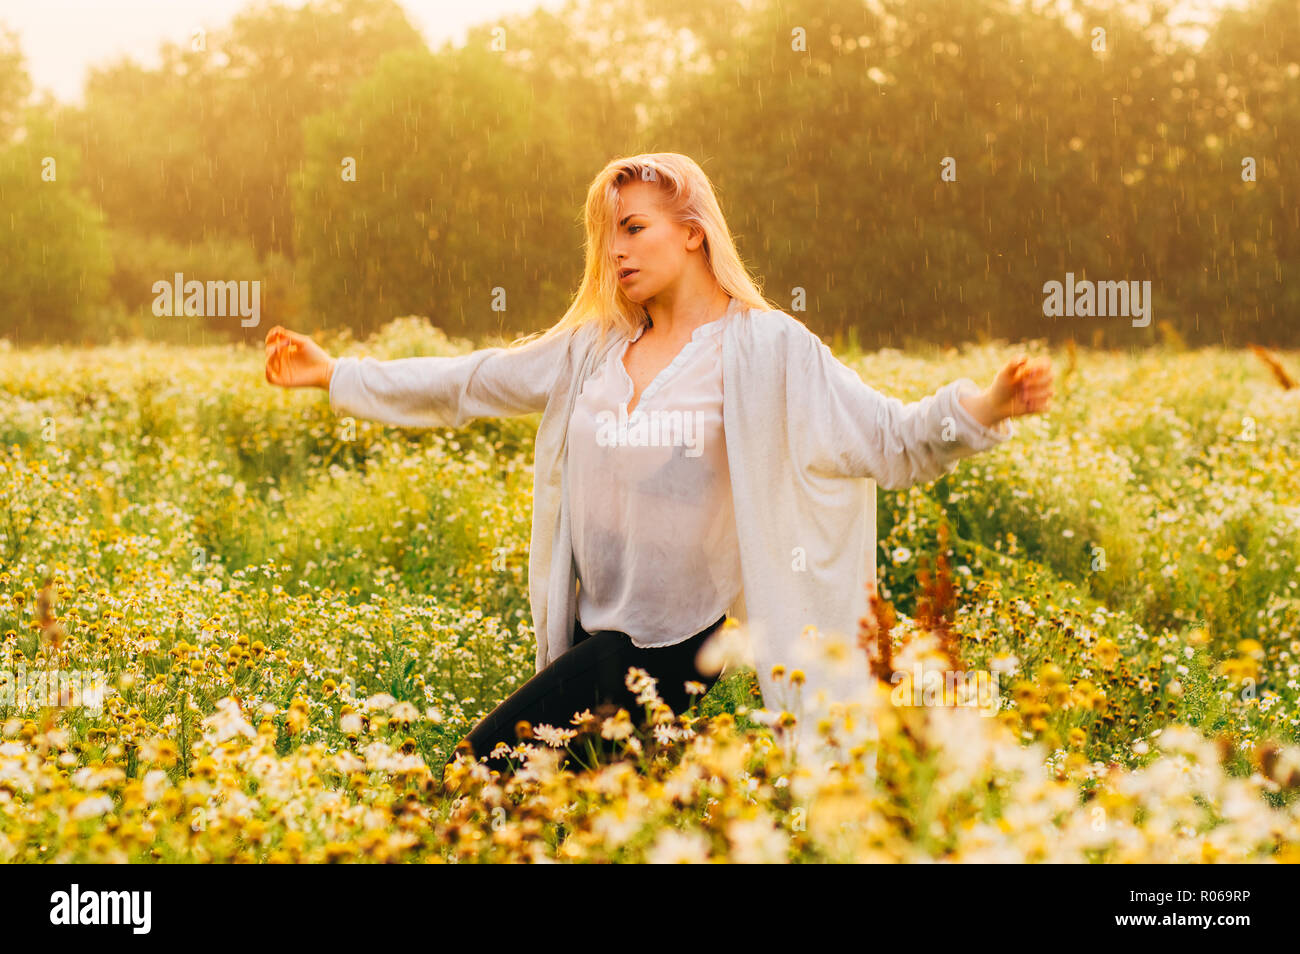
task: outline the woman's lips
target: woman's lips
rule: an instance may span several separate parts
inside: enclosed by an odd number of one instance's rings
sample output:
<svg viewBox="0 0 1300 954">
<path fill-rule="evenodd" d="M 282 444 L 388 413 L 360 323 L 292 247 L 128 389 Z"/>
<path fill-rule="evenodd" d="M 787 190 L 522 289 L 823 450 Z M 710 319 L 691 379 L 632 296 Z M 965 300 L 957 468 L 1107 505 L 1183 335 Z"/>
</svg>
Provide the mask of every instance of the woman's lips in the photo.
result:
<svg viewBox="0 0 1300 954">
<path fill-rule="evenodd" d="M 625 274 L 621 274 L 619 280 L 621 282 L 625 282 L 635 277 L 639 272 L 639 270 L 631 270 Z"/>
</svg>

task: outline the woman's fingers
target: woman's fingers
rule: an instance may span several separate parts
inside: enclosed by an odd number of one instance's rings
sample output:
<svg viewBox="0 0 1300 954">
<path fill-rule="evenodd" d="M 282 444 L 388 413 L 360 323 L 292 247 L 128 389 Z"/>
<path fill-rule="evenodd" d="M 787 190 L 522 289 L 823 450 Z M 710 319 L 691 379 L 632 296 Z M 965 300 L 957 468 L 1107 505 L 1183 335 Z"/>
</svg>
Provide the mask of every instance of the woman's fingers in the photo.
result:
<svg viewBox="0 0 1300 954">
<path fill-rule="evenodd" d="M 1014 375 L 1013 384 L 1016 389 L 1017 400 L 1032 407 L 1037 405 L 1043 398 L 1053 379 L 1050 362 L 1050 358 L 1041 358 L 1031 363 L 1020 366 Z"/>
<path fill-rule="evenodd" d="M 1026 409 L 1026 413 L 1036 412 L 1045 408 L 1053 395 L 1054 391 L 1047 389 L 1036 389 L 1026 393 L 1020 397 L 1020 402 Z"/>
<path fill-rule="evenodd" d="M 1016 414 L 1036 413 L 1045 409 L 1054 393 L 1052 387 L 1053 377 L 1050 357 L 1040 357 L 1031 362 L 1022 363 L 1017 367 L 1013 378 Z"/>
<path fill-rule="evenodd" d="M 1018 394 L 1022 400 L 1034 400 L 1042 398 L 1054 393 L 1050 384 L 1040 384 L 1042 385 L 1030 386 L 1022 385 L 1018 390 Z"/>
<path fill-rule="evenodd" d="M 280 326 L 275 326 L 267 333 L 265 344 L 268 351 L 276 345 L 288 343 L 298 345 L 305 341 L 305 337 L 296 332 L 291 331 Z"/>
<path fill-rule="evenodd" d="M 1022 359 L 1016 363 L 1018 367 L 1018 373 L 1023 376 L 1043 374 L 1050 369 L 1050 359 L 1043 358 L 1039 358 L 1031 362 Z"/>
<path fill-rule="evenodd" d="M 1019 388 L 1042 388 L 1050 386 L 1052 382 L 1052 378 L 1050 374 L 1036 374 L 1023 376 L 1018 383 Z"/>
<path fill-rule="evenodd" d="M 268 380 L 276 384 L 286 384 L 285 363 L 285 346 L 282 342 L 269 347 L 266 364 Z"/>
<path fill-rule="evenodd" d="M 267 380 L 273 383 L 287 386 L 294 384 L 296 366 L 295 362 L 302 356 L 304 349 L 296 342 L 290 338 L 283 338 L 267 346 L 266 369 Z"/>
</svg>

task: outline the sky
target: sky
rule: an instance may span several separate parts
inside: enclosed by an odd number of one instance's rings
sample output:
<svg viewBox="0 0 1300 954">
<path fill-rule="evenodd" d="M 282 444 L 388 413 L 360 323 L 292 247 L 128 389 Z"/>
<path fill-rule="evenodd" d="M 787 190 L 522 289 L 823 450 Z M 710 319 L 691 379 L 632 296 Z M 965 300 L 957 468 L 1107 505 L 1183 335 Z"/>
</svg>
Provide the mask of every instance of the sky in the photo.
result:
<svg viewBox="0 0 1300 954">
<path fill-rule="evenodd" d="M 165 40 L 187 45 L 198 28 L 210 31 L 224 27 L 237 12 L 253 4 L 248 0 L 0 0 L 0 25 L 16 32 L 37 96 L 43 88 L 64 102 L 80 102 L 86 70 L 90 65 L 102 65 L 125 55 L 147 66 L 158 65 L 158 49 Z M 399 0 L 412 23 L 423 32 L 432 49 L 449 40 L 462 45 L 468 26 L 542 7 L 559 10 L 563 0 Z M 283 5 L 300 8 L 306 0 L 282 0 Z"/>
<path fill-rule="evenodd" d="M 16 31 L 37 96 L 43 88 L 64 102 L 80 102 L 87 67 L 105 64 L 125 55 L 147 66 L 157 66 L 159 48 L 164 40 L 187 45 L 196 29 L 214 30 L 225 26 L 235 13 L 250 5 L 253 0 L 0 0 L 0 26 Z M 398 0 L 415 26 L 422 31 L 432 49 L 450 40 L 462 45 L 468 26 L 541 7 L 558 10 L 564 0 Z M 1191 0 L 1212 7 L 1224 4 L 1238 6 L 1247 0 Z M 287 5 L 300 8 L 306 0 L 281 0 Z"/>
</svg>

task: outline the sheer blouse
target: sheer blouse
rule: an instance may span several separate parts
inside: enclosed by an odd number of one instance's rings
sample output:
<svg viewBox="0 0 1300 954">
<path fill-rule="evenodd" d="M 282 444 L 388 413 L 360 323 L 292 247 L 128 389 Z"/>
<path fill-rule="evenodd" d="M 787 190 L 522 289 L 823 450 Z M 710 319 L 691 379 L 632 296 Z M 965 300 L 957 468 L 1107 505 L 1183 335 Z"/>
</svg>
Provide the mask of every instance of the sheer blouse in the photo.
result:
<svg viewBox="0 0 1300 954">
<path fill-rule="evenodd" d="M 627 633 L 636 647 L 670 646 L 700 632 L 723 615 L 741 592 L 740 561 L 722 414 L 721 330 L 734 309 L 697 329 L 681 351 L 652 379 L 629 416 L 634 385 L 622 362 L 628 348 L 644 330 L 614 349 L 581 388 L 570 420 L 567 447 L 572 518 L 572 545 L 578 573 L 578 621 L 585 631 L 616 630 Z"/>
</svg>

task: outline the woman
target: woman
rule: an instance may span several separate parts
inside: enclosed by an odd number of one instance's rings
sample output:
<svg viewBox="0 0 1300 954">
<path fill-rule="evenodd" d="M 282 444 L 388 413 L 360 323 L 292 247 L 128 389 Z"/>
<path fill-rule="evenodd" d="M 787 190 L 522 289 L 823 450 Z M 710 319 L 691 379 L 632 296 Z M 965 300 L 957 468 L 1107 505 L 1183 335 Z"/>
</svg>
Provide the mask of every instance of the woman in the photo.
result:
<svg viewBox="0 0 1300 954">
<path fill-rule="evenodd" d="M 901 489 L 948 473 L 959 459 L 1000 444 L 1015 434 L 1008 418 L 1046 410 L 1052 393 L 1050 361 L 1010 360 L 984 391 L 965 377 L 910 405 L 881 395 L 840 362 L 805 325 L 766 302 L 741 262 L 707 177 L 694 161 L 678 153 L 653 153 L 612 161 L 593 180 L 586 202 L 587 261 L 575 301 L 555 327 L 511 344 L 454 357 L 332 358 L 305 336 L 276 327 L 267 334 L 267 380 L 277 385 L 325 387 L 333 411 L 406 427 L 459 426 L 474 418 L 543 412 L 537 436 L 529 585 L 537 642 L 536 675 L 478 724 L 462 742 L 484 757 L 499 743 L 515 744 L 518 721 L 568 728 L 575 714 L 611 701 L 638 718 L 644 710 L 624 681 L 629 665 L 645 669 L 675 713 L 689 705 L 686 682 L 712 685 L 718 674 L 697 661 L 698 650 L 732 615 L 745 624 L 766 707 L 796 713 L 796 744 L 807 752 L 826 741 L 815 730 L 828 705 L 862 699 L 867 677 L 866 664 L 838 662 L 826 644 L 855 634 L 875 577 L 875 485 Z M 771 668 L 779 662 L 803 670 L 803 684 L 785 684 Z"/>
</svg>

